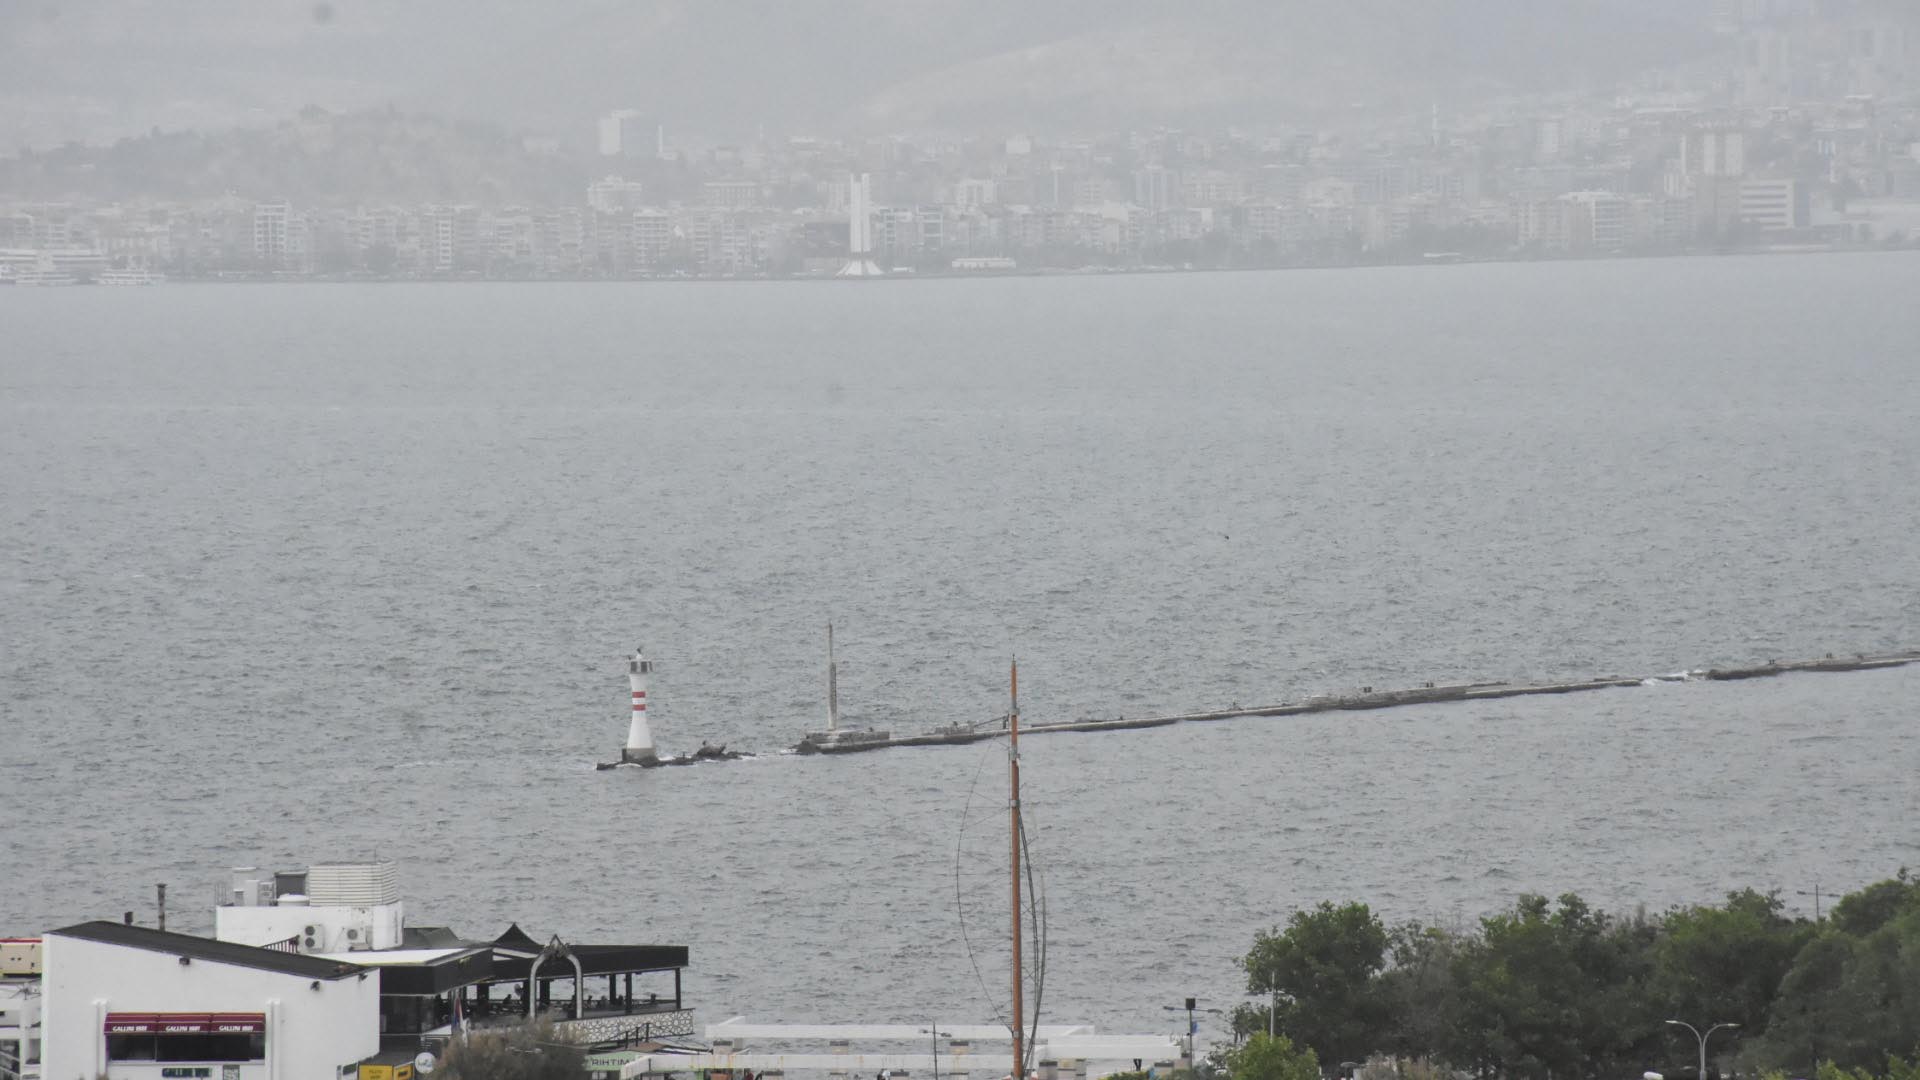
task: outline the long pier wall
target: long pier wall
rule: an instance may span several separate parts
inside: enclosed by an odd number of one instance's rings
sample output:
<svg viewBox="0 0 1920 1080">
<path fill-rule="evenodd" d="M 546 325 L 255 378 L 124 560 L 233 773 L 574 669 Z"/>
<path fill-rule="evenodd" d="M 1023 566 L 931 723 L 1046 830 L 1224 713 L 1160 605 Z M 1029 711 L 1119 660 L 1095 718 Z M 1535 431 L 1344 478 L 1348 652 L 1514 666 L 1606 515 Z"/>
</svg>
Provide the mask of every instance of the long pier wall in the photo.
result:
<svg viewBox="0 0 1920 1080">
<path fill-rule="evenodd" d="M 1279 717 L 1338 711 L 1376 710 L 1410 705 L 1575 693 L 1642 686 L 1661 682 L 1742 680 L 1777 676 L 1798 672 L 1834 673 L 1891 668 L 1920 662 L 1920 649 L 1901 652 L 1775 662 L 1745 667 L 1705 669 L 1683 673 L 1635 677 L 1613 676 L 1567 681 L 1535 683 L 1487 682 L 1425 685 L 1408 689 L 1378 690 L 1368 687 L 1351 694 L 1314 696 L 1296 702 L 1142 717 L 1022 724 L 1022 735 L 1128 730 L 1250 717 Z M 899 747 L 967 744 L 1005 736 L 1004 719 L 972 727 L 952 725 L 919 735 L 903 735 L 828 749 L 824 753 L 852 753 Z"/>
</svg>

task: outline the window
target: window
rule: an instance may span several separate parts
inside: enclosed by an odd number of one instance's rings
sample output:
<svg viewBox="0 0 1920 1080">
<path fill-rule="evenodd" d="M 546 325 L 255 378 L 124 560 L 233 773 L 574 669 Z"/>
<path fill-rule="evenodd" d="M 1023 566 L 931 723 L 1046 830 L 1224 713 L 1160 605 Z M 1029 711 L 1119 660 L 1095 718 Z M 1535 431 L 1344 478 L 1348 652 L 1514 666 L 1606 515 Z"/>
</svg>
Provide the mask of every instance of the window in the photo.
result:
<svg viewBox="0 0 1920 1080">
<path fill-rule="evenodd" d="M 156 1061 L 156 1046 L 157 1036 L 146 1034 L 109 1034 L 107 1038 L 107 1049 L 108 1059 L 112 1061 Z"/>
</svg>

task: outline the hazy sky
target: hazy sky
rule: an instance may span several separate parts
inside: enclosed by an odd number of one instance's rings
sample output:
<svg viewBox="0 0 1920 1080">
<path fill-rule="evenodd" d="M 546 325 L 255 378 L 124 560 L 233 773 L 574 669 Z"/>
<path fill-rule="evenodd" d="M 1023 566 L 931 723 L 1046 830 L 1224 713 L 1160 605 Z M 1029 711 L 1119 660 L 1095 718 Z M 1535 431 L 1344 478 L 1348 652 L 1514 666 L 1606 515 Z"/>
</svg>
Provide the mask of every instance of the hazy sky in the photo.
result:
<svg viewBox="0 0 1920 1080">
<path fill-rule="evenodd" d="M 739 137 L 756 129 L 873 130 L 930 125 L 1050 129 L 1089 123 L 1235 118 L 1467 95 L 1503 87 L 1604 82 L 1637 67 L 1683 59 L 1705 49 L 1708 0 L 1195 0 L 1177 6 L 1142 0 L 788 0 L 776 4 L 704 0 L 406 0 L 0 0 L 0 145 L 103 138 L 160 125 L 172 129 L 276 120 L 309 103 L 342 110 L 386 105 L 472 117 L 583 137 L 593 114 L 618 106 L 642 109 L 678 129 Z"/>
</svg>

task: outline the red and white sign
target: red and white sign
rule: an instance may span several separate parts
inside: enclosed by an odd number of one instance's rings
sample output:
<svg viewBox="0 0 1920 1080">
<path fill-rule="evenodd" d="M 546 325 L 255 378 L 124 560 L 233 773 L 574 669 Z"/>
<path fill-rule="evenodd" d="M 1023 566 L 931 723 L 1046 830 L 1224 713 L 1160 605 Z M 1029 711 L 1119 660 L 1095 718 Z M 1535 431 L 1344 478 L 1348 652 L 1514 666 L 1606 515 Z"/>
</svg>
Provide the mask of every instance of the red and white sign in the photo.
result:
<svg viewBox="0 0 1920 1080">
<path fill-rule="evenodd" d="M 265 1016 L 259 1013 L 108 1013 L 103 1027 L 107 1034 L 151 1034 L 256 1033 L 265 1031 Z"/>
</svg>

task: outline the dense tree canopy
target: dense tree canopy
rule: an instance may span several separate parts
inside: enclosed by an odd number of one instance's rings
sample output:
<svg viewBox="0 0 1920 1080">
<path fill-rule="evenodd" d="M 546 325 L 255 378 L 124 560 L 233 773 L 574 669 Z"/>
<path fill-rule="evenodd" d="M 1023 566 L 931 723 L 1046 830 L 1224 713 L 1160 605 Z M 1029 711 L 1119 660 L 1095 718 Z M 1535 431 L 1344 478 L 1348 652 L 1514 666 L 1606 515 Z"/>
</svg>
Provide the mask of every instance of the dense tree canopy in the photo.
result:
<svg viewBox="0 0 1920 1080">
<path fill-rule="evenodd" d="M 1220 1060 L 1221 1069 L 1233 1080 L 1321 1080 L 1318 1059 L 1311 1048 L 1297 1046 L 1285 1036 L 1268 1037 L 1264 1033 L 1256 1035 L 1225 1053 Z"/>
<path fill-rule="evenodd" d="M 1739 1026 L 1716 1033 L 1708 1046 L 1715 1066 L 1811 1077 L 1824 1063 L 1833 1080 L 1862 1080 L 1881 1075 L 1914 1080 L 1920 1057 L 1920 884 L 1902 874 L 1843 898 L 1823 923 L 1787 916 L 1779 896 L 1745 889 L 1729 894 L 1724 905 L 1680 907 L 1657 916 L 1616 917 L 1591 909 L 1580 897 L 1527 895 L 1470 929 L 1448 930 L 1410 923 L 1387 929 L 1365 904 L 1322 905 L 1293 915 L 1285 928 L 1261 933 L 1243 962 L 1249 990 L 1274 1004 L 1242 1007 L 1234 1016 L 1238 1031 L 1282 1034 L 1329 1064 L 1377 1055 L 1426 1060 L 1484 1077 L 1556 1078 L 1637 1076 L 1646 1069 L 1691 1078 L 1699 1049 L 1694 1034 L 1668 1020 Z"/>
<path fill-rule="evenodd" d="M 1388 932 L 1365 904 L 1353 903 L 1338 907 L 1324 901 L 1316 909 L 1294 913 L 1285 932 L 1261 933 L 1243 963 L 1249 977 L 1249 989 L 1277 1001 L 1276 1027 L 1327 1061 L 1362 1059 L 1373 1045 L 1382 1019 L 1381 1004 L 1371 992 L 1373 981 L 1385 966 Z"/>
</svg>

